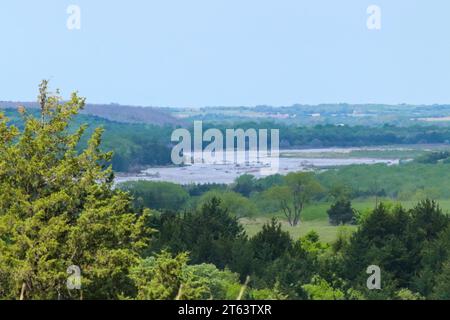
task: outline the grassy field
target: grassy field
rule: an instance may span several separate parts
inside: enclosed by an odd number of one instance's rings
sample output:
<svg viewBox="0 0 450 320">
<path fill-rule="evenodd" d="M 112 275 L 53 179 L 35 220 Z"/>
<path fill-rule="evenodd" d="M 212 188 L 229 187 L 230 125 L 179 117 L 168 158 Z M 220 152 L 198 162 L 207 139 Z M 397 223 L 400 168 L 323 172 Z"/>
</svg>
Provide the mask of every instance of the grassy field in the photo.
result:
<svg viewBox="0 0 450 320">
<path fill-rule="evenodd" d="M 251 237 L 261 230 L 262 226 L 270 220 L 274 216 L 278 218 L 282 225 L 283 230 L 288 231 L 295 240 L 313 230 L 319 234 L 321 241 L 330 243 L 335 240 L 341 226 L 333 226 L 329 224 L 328 219 L 327 211 L 330 206 L 330 203 L 320 203 L 309 206 L 305 209 L 302 216 L 302 221 L 298 226 L 294 227 L 290 226 L 283 214 L 279 213 L 252 218 L 254 219 L 244 218 L 240 219 L 240 221 L 244 227 L 247 233 Z M 371 200 L 357 201 L 353 202 L 353 207 L 360 212 L 373 209 L 375 206 L 376 200 Z M 391 201 L 382 200 L 385 202 L 393 205 L 397 204 L 401 204 L 404 208 L 409 209 L 413 207 L 417 204 L 417 201 Z M 450 200 L 438 200 L 439 204 L 444 212 L 450 212 Z M 356 230 L 358 226 L 344 226 L 350 230 Z"/>
<path fill-rule="evenodd" d="M 361 158 L 384 159 L 414 159 L 425 154 L 438 151 L 449 151 L 450 147 L 448 145 L 436 144 L 434 145 L 420 144 L 414 145 L 391 145 L 375 147 L 355 148 L 354 149 L 348 148 L 323 149 L 307 150 L 298 151 L 294 150 L 291 151 L 285 150 L 281 152 L 281 157 L 294 158 L 305 158 L 338 159 Z"/>
<path fill-rule="evenodd" d="M 323 220 L 303 221 L 300 225 L 295 227 L 291 227 L 285 220 L 279 220 L 282 224 L 282 228 L 290 233 L 293 239 L 297 239 L 302 236 L 306 235 L 309 231 L 314 230 L 319 234 L 321 241 L 330 243 L 335 240 L 340 227 L 333 226 L 329 225 L 328 220 Z M 247 233 L 250 237 L 254 235 L 259 232 L 264 224 L 269 221 L 269 218 L 257 218 L 255 219 L 241 219 L 240 221 L 243 225 Z M 351 230 L 356 230 L 356 226 L 345 226 Z"/>
</svg>

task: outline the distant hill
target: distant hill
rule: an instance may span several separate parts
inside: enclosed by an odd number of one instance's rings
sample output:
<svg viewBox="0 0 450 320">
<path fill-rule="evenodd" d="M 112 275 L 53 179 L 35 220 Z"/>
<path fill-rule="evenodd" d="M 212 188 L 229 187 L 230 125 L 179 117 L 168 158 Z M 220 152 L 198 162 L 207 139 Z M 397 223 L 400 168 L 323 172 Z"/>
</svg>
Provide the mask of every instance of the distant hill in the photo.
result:
<svg viewBox="0 0 450 320">
<path fill-rule="evenodd" d="M 174 117 L 166 110 L 162 108 L 150 107 L 142 107 L 128 106 L 116 104 L 87 104 L 85 108 L 81 113 L 88 115 L 92 115 L 107 119 L 107 120 L 125 123 L 137 123 L 161 125 L 184 125 L 183 121 Z M 23 105 L 26 108 L 39 108 L 38 104 L 34 102 L 22 102 L 0 101 L 0 108 L 16 108 Z"/>
<path fill-rule="evenodd" d="M 195 120 L 200 120 L 217 123 L 231 123 L 251 121 L 260 122 L 268 121 L 280 123 L 306 126 L 325 125 L 345 125 L 382 126 L 387 124 L 400 126 L 423 125 L 431 123 L 440 126 L 450 126 L 450 104 L 444 105 L 412 105 L 404 104 L 396 105 L 374 104 L 350 104 L 343 103 L 339 104 L 299 105 L 285 106 L 226 107 L 180 108 L 174 108 L 170 110 L 172 115 L 187 122 L 191 122 Z"/>
</svg>

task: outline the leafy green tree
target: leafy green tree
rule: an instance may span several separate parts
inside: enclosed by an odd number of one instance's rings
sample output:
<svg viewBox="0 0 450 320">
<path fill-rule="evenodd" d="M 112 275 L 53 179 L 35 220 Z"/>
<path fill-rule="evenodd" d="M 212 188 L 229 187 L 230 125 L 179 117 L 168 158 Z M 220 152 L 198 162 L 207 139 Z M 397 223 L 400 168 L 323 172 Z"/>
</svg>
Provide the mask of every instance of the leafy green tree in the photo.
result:
<svg viewBox="0 0 450 320">
<path fill-rule="evenodd" d="M 202 295 L 201 299 L 228 300 L 235 300 L 238 296 L 237 292 L 242 286 L 239 279 L 239 275 L 227 269 L 223 270 L 219 270 L 214 264 L 200 264 L 198 265 L 190 265 L 186 266 L 185 271 L 192 278 L 198 282 L 203 282 L 209 290 Z"/>
<path fill-rule="evenodd" d="M 205 300 L 209 299 L 224 300 L 236 300 L 243 285 L 239 281 L 239 275 L 228 270 L 220 270 L 213 264 L 188 265 L 189 258 L 187 253 L 183 253 L 173 256 L 168 251 L 164 251 L 154 256 L 142 260 L 140 264 L 132 269 L 131 273 L 131 277 L 134 281 L 138 290 L 137 299 L 144 300 Z"/>
<path fill-rule="evenodd" d="M 221 208 L 227 211 L 231 215 L 238 218 L 249 217 L 253 217 L 257 215 L 257 209 L 255 204 L 247 198 L 238 193 L 230 191 L 220 192 L 222 191 L 214 190 L 207 192 L 201 196 L 198 202 L 198 210 L 205 204 L 209 202 L 214 198 L 220 199 L 221 203 Z"/>
<path fill-rule="evenodd" d="M 246 197 L 249 197 L 252 192 L 255 191 L 256 180 L 254 176 L 249 174 L 245 174 L 238 177 L 235 181 L 233 187 L 232 185 L 232 190 Z"/>
<path fill-rule="evenodd" d="M 324 254 L 329 247 L 329 245 L 325 243 L 320 242 L 320 239 L 318 233 L 313 230 L 311 230 L 304 236 L 299 238 L 298 242 L 302 249 L 306 250 L 308 253 L 317 256 Z"/>
<path fill-rule="evenodd" d="M 280 186 L 275 186 L 266 191 L 266 196 L 278 202 L 280 210 L 282 210 L 291 226 L 297 226 L 300 221 L 302 212 L 305 207 L 313 198 L 323 191 L 322 187 L 316 179 L 314 174 L 309 172 L 299 172 L 297 173 L 290 173 L 285 178 L 285 184 Z"/>
<path fill-rule="evenodd" d="M 174 257 L 168 252 L 164 251 L 154 257 L 152 257 L 142 260 L 140 264 L 132 269 L 131 276 L 135 283 L 137 288 L 137 299 L 142 300 L 195 300 L 203 298 L 209 293 L 209 289 L 207 285 L 206 279 L 194 275 L 193 270 L 187 268 L 187 264 L 189 260 L 187 253 L 181 253 Z"/>
<path fill-rule="evenodd" d="M 283 176 L 279 174 L 274 174 L 276 175 L 271 175 L 266 177 L 260 178 L 255 182 L 255 191 L 263 191 L 267 190 L 272 187 L 278 185 L 282 185 L 284 182 L 284 176 Z"/>
<path fill-rule="evenodd" d="M 341 199 L 350 199 L 352 193 L 350 187 L 337 183 L 332 185 L 329 191 L 330 196 L 336 201 L 336 200 Z"/>
<path fill-rule="evenodd" d="M 77 153 L 77 146 L 87 126 L 82 126 L 74 132 L 68 132 L 69 121 L 84 107 L 85 100 L 74 93 L 69 101 L 61 104 L 58 95 L 51 96 L 47 89 L 47 81 L 43 81 L 40 87 L 39 103 L 41 108 L 39 118 L 34 117 L 23 108 L 19 110 L 23 118 L 23 130 L 8 124 L 8 120 L 0 115 L 0 298 L 13 299 L 41 299 L 76 298 L 115 299 L 122 293 L 133 294 L 134 287 L 128 275 L 130 267 L 138 261 L 140 252 L 148 243 L 149 229 L 145 227 L 147 212 L 138 217 L 132 213 L 129 196 L 123 192 L 113 189 L 113 171 L 107 166 L 112 154 L 100 152 L 102 129 L 96 129 L 85 150 Z M 68 290 L 66 283 L 68 277 L 67 270 L 69 266 L 78 266 L 81 270 L 81 290 Z"/>
<path fill-rule="evenodd" d="M 303 287 L 307 294 L 309 299 L 314 300 L 344 300 L 345 294 L 341 290 L 333 288 L 327 281 L 319 276 L 315 276 L 310 283 L 303 286 Z"/>
</svg>

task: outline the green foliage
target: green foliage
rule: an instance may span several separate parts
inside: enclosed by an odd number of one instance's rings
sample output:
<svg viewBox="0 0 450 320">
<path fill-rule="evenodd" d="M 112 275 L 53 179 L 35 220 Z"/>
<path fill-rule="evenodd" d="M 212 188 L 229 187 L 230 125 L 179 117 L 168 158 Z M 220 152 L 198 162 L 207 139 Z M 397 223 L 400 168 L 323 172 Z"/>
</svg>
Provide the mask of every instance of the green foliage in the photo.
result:
<svg viewBox="0 0 450 320">
<path fill-rule="evenodd" d="M 348 245 L 344 250 L 343 257 L 343 278 L 347 279 L 369 297 L 375 298 L 374 292 L 369 292 L 361 286 L 366 278 L 365 269 L 370 265 L 379 265 L 383 275 L 383 296 L 378 295 L 376 298 L 395 298 L 397 290 L 410 289 L 428 297 L 435 278 L 429 276 L 432 266 L 441 268 L 446 258 L 442 257 L 437 261 L 435 260 L 438 255 L 432 254 L 432 258 L 427 258 L 427 253 L 433 252 L 437 246 L 442 248 L 442 244 L 436 244 L 436 241 L 441 241 L 439 236 L 449 226 L 449 219 L 439 208 L 435 202 L 428 200 L 421 202 L 411 210 L 407 211 L 400 207 L 395 207 L 389 210 L 382 203 L 364 221 L 356 233 L 352 236 Z M 419 278 L 415 278 L 417 274 L 421 274 Z"/>
<path fill-rule="evenodd" d="M 255 259 L 260 260 L 263 262 L 269 262 L 274 260 L 280 257 L 290 249 L 292 248 L 292 241 L 290 237 L 289 233 L 281 230 L 281 225 L 274 217 L 269 223 L 264 225 L 261 231 L 251 239 L 251 243 L 253 250 L 255 253 Z"/>
<path fill-rule="evenodd" d="M 303 287 L 307 294 L 310 300 L 343 300 L 345 296 L 343 292 L 338 289 L 334 289 L 327 281 L 323 279 L 319 276 L 315 276 L 310 284 L 303 285 Z"/>
<path fill-rule="evenodd" d="M 300 172 L 296 173 L 289 173 L 285 178 L 285 185 L 275 186 L 266 191 L 265 197 L 272 199 L 278 203 L 280 210 L 282 210 L 291 226 L 296 226 L 300 221 L 302 212 L 306 205 L 311 201 L 314 196 L 316 196 L 324 190 L 316 179 L 314 173 L 304 172 Z"/>
<path fill-rule="evenodd" d="M 449 259 L 442 265 L 441 270 L 436 276 L 436 282 L 435 280 L 436 285 L 431 296 L 431 298 L 435 299 L 444 300 L 450 300 L 450 259 Z"/>
<path fill-rule="evenodd" d="M 233 191 L 237 192 L 246 197 L 249 197 L 250 195 L 255 189 L 256 180 L 254 176 L 249 174 L 246 174 L 242 175 L 236 179 L 234 184 L 232 187 Z"/>
<path fill-rule="evenodd" d="M 328 215 L 330 224 L 335 225 L 354 223 L 356 219 L 355 215 L 355 211 L 352 207 L 350 199 L 339 198 L 335 203 L 333 203 L 329 210 L 327 210 Z"/>
<path fill-rule="evenodd" d="M 448 275 L 448 267 L 447 265 L 450 258 L 450 225 L 446 229 L 441 232 L 435 240 L 429 241 L 425 244 L 420 254 L 422 256 L 419 274 L 414 278 L 413 287 L 423 295 L 438 298 L 445 295 L 445 290 L 446 282 L 442 283 L 442 279 L 440 277 L 445 278 L 446 271 Z"/>
<path fill-rule="evenodd" d="M 182 253 L 174 257 L 169 253 L 164 251 L 155 257 L 151 257 L 144 260 L 136 267 L 132 268 L 131 277 L 135 282 L 137 289 L 137 299 L 144 300 L 197 300 L 205 297 L 208 293 L 209 289 L 204 279 L 195 274 L 193 269 L 187 267 L 188 257 L 187 253 Z"/>
<path fill-rule="evenodd" d="M 414 160 L 418 163 L 427 164 L 435 164 L 439 162 L 445 162 L 450 156 L 450 152 L 446 151 L 443 151 L 439 152 L 433 152 L 425 154 L 421 156 Z"/>
<path fill-rule="evenodd" d="M 450 219 L 432 200 L 423 200 L 410 209 L 388 203 L 379 203 L 374 209 L 355 213 L 350 198 L 371 196 L 380 197 L 404 198 L 449 197 L 447 153 L 429 154 L 415 162 L 394 167 L 382 165 L 349 167 L 318 173 L 292 173 L 284 177 L 279 175 L 258 179 L 250 175 L 241 176 L 233 185 L 181 186 L 169 183 L 138 181 L 113 187 L 114 176 L 111 165 L 127 170 L 151 163 L 163 162 L 169 143 L 159 136 L 168 128 L 132 127 L 103 122 L 111 128 L 106 144 L 101 145 L 103 131 L 78 124 L 83 117 L 76 116 L 85 102 L 75 94 L 65 103 L 47 93 L 47 81 L 40 86 L 40 113 L 19 109 L 20 118 L 11 122 L 0 114 L 0 299 L 241 299 L 396 299 L 407 300 L 430 299 L 450 299 Z M 313 200 L 335 200 L 328 212 L 332 224 L 348 223 L 356 219 L 359 224 L 358 230 L 351 234 L 349 226 L 340 228 L 336 240 L 331 246 L 322 242 L 317 232 L 312 231 L 294 241 L 274 217 L 249 240 L 238 218 L 282 210 L 292 227 L 305 218 L 305 207 Z M 416 128 L 387 127 L 376 129 L 375 143 L 425 139 L 441 139 L 447 135 L 447 129 L 421 135 Z M 357 129 L 356 135 L 347 128 L 324 127 L 310 128 L 301 136 L 290 136 L 284 143 L 298 143 L 313 133 L 320 133 L 313 143 L 326 145 L 328 134 L 340 134 L 335 140 L 357 136 L 363 141 L 370 138 L 367 130 Z M 368 265 L 377 265 L 381 268 L 382 290 L 368 290 L 366 285 Z M 80 266 L 82 291 L 67 290 L 67 268 L 71 266 Z M 310 210 L 309 218 L 324 217 L 328 203 L 323 203 Z M 118 157 L 104 151 L 112 142 L 119 151 Z M 141 140 L 146 132 L 153 133 L 148 142 Z M 287 134 L 300 134 L 294 126 Z M 104 121 L 90 118 L 91 124 Z M 160 210 L 151 213 L 148 208 Z M 139 153 L 138 159 L 131 161 Z"/>
<path fill-rule="evenodd" d="M 233 300 L 237 298 L 239 291 L 236 289 L 242 286 L 239 281 L 239 275 L 228 270 L 219 270 L 214 264 L 201 264 L 199 265 L 194 265 L 186 266 L 186 272 L 194 278 L 202 279 L 203 282 L 208 289 L 202 296 L 201 299 L 228 300 Z"/>
<path fill-rule="evenodd" d="M 171 143 L 170 139 L 172 131 L 174 130 L 173 126 L 167 125 L 162 126 L 146 124 L 139 124 L 121 123 L 90 115 L 82 114 L 76 114 L 70 120 L 68 128 L 70 132 L 74 132 L 82 125 L 86 125 L 85 133 L 81 138 L 76 151 L 81 151 L 87 146 L 88 140 L 95 130 L 95 128 L 102 127 L 105 131 L 103 136 L 101 149 L 115 151 L 110 161 L 115 171 L 124 172 L 137 172 L 147 166 L 156 165 L 168 165 L 172 163 L 170 158 L 171 150 Z M 24 127 L 24 120 L 18 111 L 14 109 L 5 109 L 5 114 L 11 119 L 11 123 L 15 125 L 20 129 Z M 40 114 L 38 109 L 29 109 L 27 114 L 39 117 Z"/>
<path fill-rule="evenodd" d="M 61 104 L 58 96 L 49 96 L 47 92 L 47 82 L 43 81 L 40 88 L 40 119 L 21 109 L 24 126 L 22 131 L 14 126 L 9 126 L 6 118 L 0 117 L 0 297 L 12 299 L 34 299 L 79 298 L 81 293 L 84 298 L 109 299 L 117 298 L 121 293 L 132 293 L 134 289 L 127 273 L 139 258 L 139 252 L 147 246 L 150 229 L 145 227 L 147 212 L 139 216 L 133 215 L 128 195 L 112 188 L 113 172 L 107 165 L 111 158 L 111 153 L 103 153 L 100 149 L 102 129 L 95 130 L 84 151 L 78 153 L 77 148 L 86 127 L 82 126 L 72 134 L 67 127 L 73 117 L 84 105 L 84 100 L 73 94 L 70 100 Z M 71 292 L 66 288 L 67 268 L 73 265 L 79 266 L 82 273 L 82 291 Z"/>
<path fill-rule="evenodd" d="M 447 144 L 450 139 L 450 130 L 449 126 L 425 125 L 420 125 L 408 123 L 410 125 L 404 126 L 397 126 L 384 123 L 374 126 L 372 125 L 375 118 L 381 122 L 385 122 L 386 118 L 380 117 L 367 117 L 369 120 L 365 124 L 363 118 L 356 118 L 346 115 L 338 120 L 336 117 L 330 115 L 331 121 L 340 121 L 337 123 L 353 122 L 349 125 L 319 124 L 313 123 L 309 113 L 295 118 L 295 124 L 288 124 L 271 121 L 235 121 L 230 124 L 223 121 L 223 117 L 221 117 L 214 123 L 209 123 L 205 126 L 205 130 L 211 127 L 217 128 L 224 132 L 230 125 L 244 129 L 252 128 L 257 130 L 260 129 L 279 129 L 280 133 L 280 146 L 283 148 L 296 148 L 353 147 L 381 146 L 392 145 L 431 144 Z M 322 115 L 330 112 L 329 106 L 323 105 Z M 301 113 L 301 108 L 292 107 L 294 113 Z M 317 113 L 317 106 L 314 106 L 314 111 L 309 112 Z M 304 125 L 298 125 L 299 121 L 304 121 Z M 326 117 L 321 116 L 321 122 Z M 238 115 L 242 116 L 241 111 Z"/>
<path fill-rule="evenodd" d="M 402 289 L 397 292 L 396 293 L 396 298 L 399 300 L 423 300 L 423 298 L 420 294 L 412 292 L 411 290 L 407 289 Z"/>
<path fill-rule="evenodd" d="M 250 242 L 254 253 L 254 282 L 257 288 L 276 288 L 280 295 L 285 295 L 293 299 L 306 298 L 302 286 L 310 281 L 316 266 L 317 258 L 316 249 L 322 246 L 315 242 L 319 240 L 312 234 L 304 239 L 296 242 L 293 242 L 288 233 L 281 230 L 281 226 L 276 219 L 272 219 L 270 223 L 266 224 L 261 231 L 252 238 Z M 312 248 L 313 250 L 307 251 Z"/>
<path fill-rule="evenodd" d="M 331 244 L 332 252 L 335 254 L 340 253 L 343 249 L 347 247 L 350 242 L 351 237 L 352 233 L 351 232 L 348 228 L 347 226 L 340 226 L 335 241 Z"/>
<path fill-rule="evenodd" d="M 257 289 L 251 290 L 250 297 L 254 300 L 286 300 L 288 299 L 288 295 L 282 293 L 279 282 L 276 282 L 274 288 L 272 289 Z"/>
<path fill-rule="evenodd" d="M 209 191 L 202 195 L 198 201 L 198 209 L 201 209 L 202 206 L 209 202 L 214 198 L 221 200 L 221 208 L 226 211 L 233 216 L 238 218 L 247 217 L 252 217 L 257 215 L 257 210 L 256 205 L 247 198 L 237 193 L 230 191 L 222 191 L 212 190 L 214 191 Z"/>
<path fill-rule="evenodd" d="M 160 230 L 154 243 L 153 249 L 158 250 L 162 248 L 168 248 L 172 253 L 190 252 L 192 262 L 196 264 L 201 263 L 212 263 L 220 268 L 224 268 L 230 260 L 233 253 L 240 240 L 245 240 L 245 234 L 242 227 L 238 222 L 236 218 L 229 215 L 228 211 L 222 208 L 221 201 L 216 198 L 212 198 L 209 202 L 205 203 L 200 209 L 193 212 L 187 212 L 183 214 L 176 214 L 168 212 L 162 214 L 158 217 L 153 217 L 152 227 Z"/>
<path fill-rule="evenodd" d="M 174 211 L 181 210 L 186 204 L 189 198 L 189 194 L 184 189 L 184 188 L 177 184 L 166 182 L 138 181 L 126 182 L 119 185 L 118 188 L 130 193 L 134 199 L 134 205 L 137 210 L 141 210 L 144 208 L 149 208 L 159 210 L 170 210 Z"/>
<path fill-rule="evenodd" d="M 307 234 L 299 239 L 299 243 L 301 247 L 302 248 L 307 251 L 310 255 L 317 256 L 321 255 L 325 253 L 329 246 L 327 244 L 320 242 L 320 239 L 318 234 L 313 230 Z"/>
<path fill-rule="evenodd" d="M 351 198 L 380 197 L 388 197 L 394 199 L 419 201 L 427 198 L 434 199 L 450 199 L 450 186 L 448 182 L 450 179 L 450 164 L 443 163 L 433 164 L 419 164 L 414 162 L 391 166 L 382 164 L 368 165 L 356 165 L 346 166 L 338 169 L 330 170 L 317 174 L 317 178 L 324 187 L 328 190 L 332 190 L 335 185 L 344 185 L 351 190 Z"/>
</svg>

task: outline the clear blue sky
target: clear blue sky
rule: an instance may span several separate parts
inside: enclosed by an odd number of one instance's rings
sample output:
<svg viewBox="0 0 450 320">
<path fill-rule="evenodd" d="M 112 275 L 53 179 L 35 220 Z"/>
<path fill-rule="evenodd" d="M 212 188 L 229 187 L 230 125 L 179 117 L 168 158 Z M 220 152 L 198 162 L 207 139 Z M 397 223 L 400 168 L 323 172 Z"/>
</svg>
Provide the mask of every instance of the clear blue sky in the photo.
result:
<svg viewBox="0 0 450 320">
<path fill-rule="evenodd" d="M 0 2 L 0 100 L 35 100 L 39 79 L 47 78 L 65 94 L 76 89 L 91 102 L 185 107 L 220 105 L 230 106 L 268 104 L 272 105 L 311 104 L 334 102 L 363 103 L 368 102 L 391 103 L 450 103 L 450 1 L 446 0 L 308 0 L 70 0 L 16 0 Z M 367 8 L 372 3 L 382 8 L 382 30 L 372 32 L 366 28 Z M 81 7 L 81 31 L 70 31 L 66 28 L 67 8 L 72 3 Z"/>
</svg>

